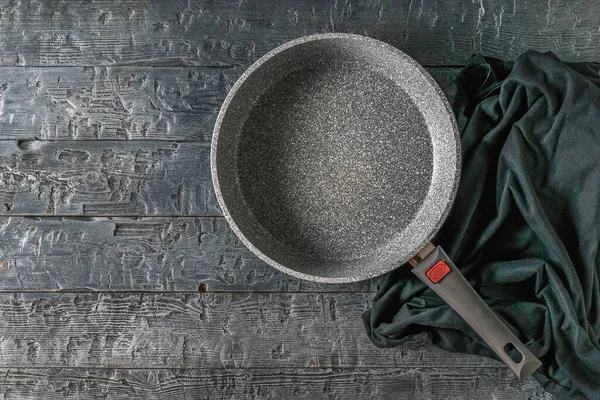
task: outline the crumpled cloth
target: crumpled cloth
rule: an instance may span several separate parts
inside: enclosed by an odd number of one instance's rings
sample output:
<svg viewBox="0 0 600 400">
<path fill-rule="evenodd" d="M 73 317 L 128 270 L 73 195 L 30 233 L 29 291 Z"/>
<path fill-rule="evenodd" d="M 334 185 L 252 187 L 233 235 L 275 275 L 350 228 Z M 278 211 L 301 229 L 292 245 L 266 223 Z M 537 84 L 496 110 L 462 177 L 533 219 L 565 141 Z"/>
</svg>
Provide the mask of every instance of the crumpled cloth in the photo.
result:
<svg viewBox="0 0 600 400">
<path fill-rule="evenodd" d="M 457 96 L 453 106 L 461 135 L 463 163 L 461 180 L 453 210 L 433 242 L 442 246 L 485 301 L 544 364 L 533 375 L 546 391 L 565 399 L 600 399 L 600 293 L 599 288 L 600 250 L 600 63 L 566 63 L 551 54 L 528 51 L 512 62 L 475 55 L 457 77 Z M 497 358 L 472 329 L 447 305 L 412 274 L 409 266 L 404 266 L 383 277 L 371 307 L 363 316 L 368 336 L 379 347 L 397 346 L 412 335 L 428 332 L 434 344 L 442 349 Z"/>
</svg>

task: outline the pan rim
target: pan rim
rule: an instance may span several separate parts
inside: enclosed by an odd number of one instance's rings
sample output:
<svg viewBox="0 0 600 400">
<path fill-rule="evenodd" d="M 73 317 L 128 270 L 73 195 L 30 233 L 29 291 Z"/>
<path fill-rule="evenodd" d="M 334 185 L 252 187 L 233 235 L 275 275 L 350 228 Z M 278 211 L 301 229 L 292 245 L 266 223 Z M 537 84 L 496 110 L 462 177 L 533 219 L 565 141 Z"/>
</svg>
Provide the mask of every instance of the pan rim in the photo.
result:
<svg viewBox="0 0 600 400">
<path fill-rule="evenodd" d="M 460 180 L 461 164 L 461 145 L 459 132 L 453 112 L 447 98 L 437 83 L 423 67 L 408 55 L 395 47 L 379 40 L 357 34 L 339 33 L 321 33 L 298 38 L 283 44 L 268 52 L 251 65 L 234 84 L 227 95 L 220 109 L 215 123 L 211 142 L 210 163 L 211 176 L 215 195 L 224 217 L 233 231 L 246 247 L 262 260 L 271 266 L 289 275 L 308 281 L 333 284 L 357 282 L 376 277 L 400 267 L 427 245 L 439 230 L 446 219 L 453 205 Z M 330 277 L 308 274 L 288 267 L 272 259 L 256 247 L 242 232 L 231 215 L 227 206 L 221 190 L 218 175 L 216 159 L 219 135 L 225 116 L 230 105 L 239 89 L 252 74 L 256 70 L 263 64 L 278 54 L 290 48 L 303 43 L 326 39 L 338 39 L 355 40 L 382 47 L 400 57 L 418 71 L 436 93 L 443 106 L 447 111 L 452 128 L 456 146 L 456 156 L 455 175 L 450 190 L 448 199 L 433 228 L 428 232 L 412 254 L 398 259 L 394 266 L 387 268 L 381 268 L 376 271 L 366 270 L 362 273 L 349 276 Z"/>
</svg>

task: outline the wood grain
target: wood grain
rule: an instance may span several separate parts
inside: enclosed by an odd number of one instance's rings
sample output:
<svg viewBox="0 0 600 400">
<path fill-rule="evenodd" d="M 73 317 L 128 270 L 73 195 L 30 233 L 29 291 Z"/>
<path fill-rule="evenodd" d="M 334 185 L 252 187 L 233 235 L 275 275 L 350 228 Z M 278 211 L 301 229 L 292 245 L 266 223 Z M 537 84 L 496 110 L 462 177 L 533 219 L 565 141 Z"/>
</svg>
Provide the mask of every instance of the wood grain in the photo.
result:
<svg viewBox="0 0 600 400">
<path fill-rule="evenodd" d="M 600 60 L 600 0 L 563 2 L 464 0 L 453 2 L 370 0 L 316 2 L 304 0 L 154 0 L 6 1 L 0 7 L 0 292 L 0 396 L 5 399 L 69 398 L 152 399 L 164 398 L 339 399 L 552 399 L 531 378 L 520 384 L 502 364 L 484 358 L 444 352 L 432 346 L 426 335 L 419 336 L 394 349 L 377 349 L 367 340 L 360 317 L 372 298 L 376 280 L 350 285 L 319 285 L 293 279 L 263 264 L 238 242 L 220 215 L 212 190 L 208 167 L 208 147 L 216 114 L 232 84 L 250 64 L 276 46 L 294 38 L 318 32 L 351 32 L 378 38 L 401 49 L 426 66 L 448 98 L 453 99 L 456 71 L 475 52 L 511 59 L 527 49 L 550 50 L 567 60 Z"/>
<path fill-rule="evenodd" d="M 124 67 L 14 67 L 3 68 L 0 77 L 0 139 L 81 140 L 191 140 L 209 143 L 211 139 L 213 126 L 220 107 L 231 86 L 245 70 L 244 65 L 229 69 L 193 67 L 180 68 Z M 458 69 L 440 67 L 428 69 L 434 78 L 451 101 L 455 94 L 454 79 Z"/>
<path fill-rule="evenodd" d="M 246 369 L 226 370 L 216 369 L 95 369 L 61 368 L 57 369 L 0 369 L 0 394 L 7 400 L 20 399 L 128 399 L 248 399 L 357 399 L 382 400 L 386 399 L 411 400 L 503 399 L 520 400 L 550 400 L 536 382 L 530 379 L 519 383 L 506 371 L 493 368 L 435 369 L 422 368 L 348 369 L 333 368 L 267 369 L 262 370 Z"/>
<path fill-rule="evenodd" d="M 223 218 L 44 218 L 0 217 L 0 291 L 40 290 L 47 291 L 79 291 L 83 290 L 104 291 L 197 291 L 202 284 L 207 286 L 202 290 L 215 291 L 307 291 L 331 292 L 336 291 L 374 291 L 377 280 L 345 285 L 318 284 L 297 279 L 279 272 L 257 258 L 238 240 Z"/>
<path fill-rule="evenodd" d="M 7 215 L 220 215 L 210 179 L 208 145 L 192 142 L 181 143 L 160 141 L 145 142 L 75 141 L 48 141 L 26 140 L 22 141 L 4 141 L 0 149 L 0 195 L 1 213 Z"/>
<path fill-rule="evenodd" d="M 210 141 L 215 117 L 229 88 L 242 72 L 241 68 L 230 70 L 210 68 L 90 67 L 13 67 L 3 69 L 0 75 L 0 128 L 3 139 L 23 139 L 32 138 L 58 140 L 94 139 L 125 140 L 138 139 L 181 140 Z"/>
<path fill-rule="evenodd" d="M 264 293 L 244 294 L 221 293 L 201 294 L 26 294 L 0 294 L 0 364 L 6 368 L 31 367 L 145 368 L 149 366 L 156 368 L 289 368 L 311 367 L 360 368 L 391 368 L 399 366 L 406 368 L 506 368 L 503 364 L 486 358 L 446 352 L 430 346 L 427 336 L 420 336 L 394 349 L 377 349 L 365 335 L 361 315 L 368 307 L 373 294 Z"/>
<path fill-rule="evenodd" d="M 0 65 L 69 66 L 144 64 L 151 65 L 194 65 L 224 67 L 247 65 L 279 44 L 303 35 L 322 32 L 350 32 L 373 36 L 400 48 L 425 65 L 462 64 L 471 53 L 480 51 L 488 55 L 512 58 L 530 48 L 546 51 L 550 50 L 569 60 L 600 59 L 600 13 L 595 12 L 600 5 L 597 0 L 564 2 L 467 0 L 447 2 L 428 2 L 383 0 L 314 2 L 306 0 L 262 1 L 252 0 L 203 1 L 199 0 L 145 1 L 50 1 L 11 1 L 4 5 L 0 17 L 2 23 Z"/>
</svg>

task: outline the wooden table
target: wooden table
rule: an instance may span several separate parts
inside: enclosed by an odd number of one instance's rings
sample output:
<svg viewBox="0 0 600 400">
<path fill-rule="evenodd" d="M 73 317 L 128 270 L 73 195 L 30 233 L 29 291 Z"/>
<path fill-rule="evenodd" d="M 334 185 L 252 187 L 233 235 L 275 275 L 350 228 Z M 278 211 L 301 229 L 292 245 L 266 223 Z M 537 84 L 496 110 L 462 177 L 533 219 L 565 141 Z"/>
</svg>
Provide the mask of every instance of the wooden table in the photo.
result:
<svg viewBox="0 0 600 400">
<path fill-rule="evenodd" d="M 255 0 L 223 1 L 5 1 L 0 11 L 0 270 L 0 394 L 5 399 L 42 398 L 116 398 L 425 399 L 550 399 L 532 378 L 519 384 L 502 364 L 479 357 L 448 353 L 434 348 L 425 335 L 394 349 L 378 350 L 367 339 L 359 316 L 369 307 L 377 282 L 335 286 L 309 283 L 290 278 L 263 264 L 239 243 L 222 218 L 211 187 L 208 164 L 209 142 L 217 111 L 231 85 L 252 62 L 279 44 L 306 34 L 329 31 L 351 32 L 373 36 L 400 48 L 425 65 L 451 99 L 455 74 L 473 52 L 512 59 L 527 49 L 549 50 L 570 61 L 600 59 L 600 2 L 474 1 L 440 2 L 376 0 L 328 1 Z"/>
</svg>

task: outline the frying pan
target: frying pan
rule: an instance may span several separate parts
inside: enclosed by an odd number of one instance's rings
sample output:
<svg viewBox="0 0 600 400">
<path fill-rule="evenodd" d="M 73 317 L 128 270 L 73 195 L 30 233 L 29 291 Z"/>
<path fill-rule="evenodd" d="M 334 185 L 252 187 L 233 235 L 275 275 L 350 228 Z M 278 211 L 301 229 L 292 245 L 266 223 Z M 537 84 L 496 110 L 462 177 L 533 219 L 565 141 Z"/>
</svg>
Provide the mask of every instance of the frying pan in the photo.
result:
<svg viewBox="0 0 600 400">
<path fill-rule="evenodd" d="M 231 228 L 248 248 L 268 264 L 295 277 L 318 282 L 344 283 L 373 278 L 410 261 L 416 275 L 447 302 L 481 337 L 521 380 L 532 373 L 542 364 L 487 306 L 441 248 L 430 243 L 450 210 L 458 185 L 460 169 L 460 138 L 449 104 L 435 82 L 421 66 L 401 51 L 377 40 L 351 34 L 318 34 L 291 41 L 273 50 L 254 63 L 232 87 L 218 115 L 211 145 L 211 173 L 218 202 Z"/>
</svg>

